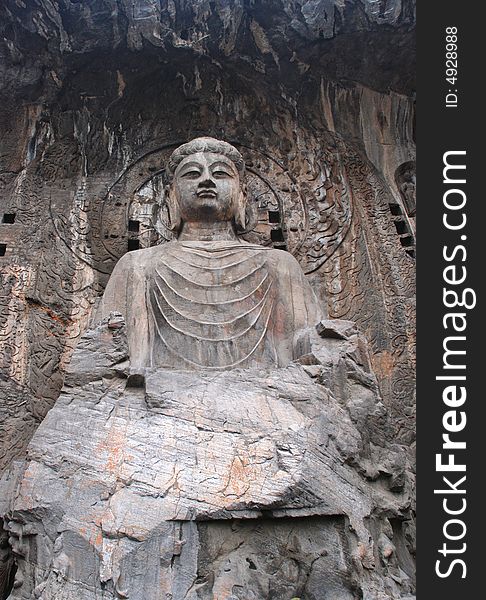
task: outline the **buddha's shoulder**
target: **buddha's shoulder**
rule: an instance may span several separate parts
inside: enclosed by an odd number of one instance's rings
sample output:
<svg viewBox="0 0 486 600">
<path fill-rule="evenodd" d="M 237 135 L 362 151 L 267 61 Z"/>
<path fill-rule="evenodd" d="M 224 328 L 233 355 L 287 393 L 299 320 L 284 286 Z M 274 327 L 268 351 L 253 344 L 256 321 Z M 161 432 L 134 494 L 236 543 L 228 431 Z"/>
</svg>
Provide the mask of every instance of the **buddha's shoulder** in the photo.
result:
<svg viewBox="0 0 486 600">
<path fill-rule="evenodd" d="M 167 242 L 167 243 L 147 248 L 133 250 L 128 252 L 120 258 L 117 264 L 117 268 L 126 270 L 135 268 L 138 269 L 142 269 L 152 264 L 158 258 L 167 254 L 170 248 L 175 242 Z"/>
<path fill-rule="evenodd" d="M 267 262 L 275 266 L 276 269 L 280 271 L 296 271 L 300 272 L 301 268 L 298 262 L 294 257 L 294 256 L 287 251 L 282 249 L 268 248 L 266 251 Z"/>
</svg>

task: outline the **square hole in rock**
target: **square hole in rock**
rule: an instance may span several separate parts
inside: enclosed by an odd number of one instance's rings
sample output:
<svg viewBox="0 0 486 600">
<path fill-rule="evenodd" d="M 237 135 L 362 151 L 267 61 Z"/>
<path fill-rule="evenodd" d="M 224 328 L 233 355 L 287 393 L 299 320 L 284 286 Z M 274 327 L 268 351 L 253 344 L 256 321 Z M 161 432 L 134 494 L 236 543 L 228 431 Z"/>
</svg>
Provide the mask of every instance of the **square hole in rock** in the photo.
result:
<svg viewBox="0 0 486 600">
<path fill-rule="evenodd" d="M 16 214 L 14 213 L 4 213 L 2 221 L 2 223 L 9 224 L 13 224 L 15 221 Z"/>
<path fill-rule="evenodd" d="M 405 235 L 400 238 L 401 245 L 404 247 L 409 247 L 414 245 L 414 240 L 412 236 L 410 235 Z"/>
<path fill-rule="evenodd" d="M 399 216 L 399 215 L 403 214 L 401 208 L 398 204 L 394 204 L 390 203 L 389 206 L 391 214 L 395 216 Z"/>
<path fill-rule="evenodd" d="M 405 221 L 399 220 L 400 221 L 395 221 L 395 226 L 398 233 L 401 234 L 409 233 L 409 229 L 408 225 Z"/>
<path fill-rule="evenodd" d="M 128 230 L 131 232 L 139 232 L 140 230 L 140 222 L 136 220 L 129 220 L 128 223 Z"/>
<path fill-rule="evenodd" d="M 271 240 L 274 242 L 285 242 L 284 237 L 282 229 L 278 228 L 279 229 L 272 229 L 271 232 Z"/>
</svg>

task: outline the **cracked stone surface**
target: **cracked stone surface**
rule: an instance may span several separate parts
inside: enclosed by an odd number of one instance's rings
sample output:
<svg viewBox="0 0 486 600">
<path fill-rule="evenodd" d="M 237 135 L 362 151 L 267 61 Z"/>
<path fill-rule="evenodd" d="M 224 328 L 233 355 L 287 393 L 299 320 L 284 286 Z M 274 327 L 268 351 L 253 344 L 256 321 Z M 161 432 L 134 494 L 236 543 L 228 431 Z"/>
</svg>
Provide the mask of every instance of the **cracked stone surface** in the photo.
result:
<svg viewBox="0 0 486 600">
<path fill-rule="evenodd" d="M 61 394 L 29 444 L 27 463 L 20 469 L 19 486 L 7 509 L 7 525 L 18 566 L 11 598 L 76 599 L 109 598 L 154 599 L 307 598 L 312 599 L 401 598 L 412 590 L 413 564 L 405 531 L 410 522 L 411 482 L 406 474 L 402 449 L 390 446 L 378 437 L 369 440 L 359 431 L 379 429 L 387 417 L 375 380 L 366 363 L 366 345 L 351 322 L 325 321 L 313 332 L 311 353 L 284 369 L 239 369 L 217 373 L 150 369 L 131 387 L 125 327 L 119 314 L 113 314 L 83 336 L 74 353 Z"/>
</svg>

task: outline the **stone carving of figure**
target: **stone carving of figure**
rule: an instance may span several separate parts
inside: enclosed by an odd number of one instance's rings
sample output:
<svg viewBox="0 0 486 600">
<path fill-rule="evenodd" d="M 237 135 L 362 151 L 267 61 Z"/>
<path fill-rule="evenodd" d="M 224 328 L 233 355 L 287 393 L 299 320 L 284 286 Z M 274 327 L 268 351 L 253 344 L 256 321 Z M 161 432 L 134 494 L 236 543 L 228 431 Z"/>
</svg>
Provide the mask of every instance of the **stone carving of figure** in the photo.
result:
<svg viewBox="0 0 486 600">
<path fill-rule="evenodd" d="M 176 240 L 156 247 L 134 251 L 123 256 L 114 269 L 102 300 L 99 317 L 103 318 L 113 311 L 121 312 L 126 319 L 132 368 L 157 367 L 226 369 L 257 366 L 283 367 L 304 353 L 304 330 L 315 325 L 321 317 L 316 298 L 297 261 L 287 252 L 244 242 L 237 235 L 245 226 L 244 161 L 237 149 L 223 141 L 203 136 L 183 145 L 173 152 L 168 165 L 172 178 L 168 199 L 171 226 L 177 236 Z"/>
<path fill-rule="evenodd" d="M 403 201 L 408 217 L 415 217 L 416 213 L 416 173 L 415 164 L 412 160 L 408 162 L 404 163 L 397 169 L 395 176 L 395 180 Z"/>
</svg>

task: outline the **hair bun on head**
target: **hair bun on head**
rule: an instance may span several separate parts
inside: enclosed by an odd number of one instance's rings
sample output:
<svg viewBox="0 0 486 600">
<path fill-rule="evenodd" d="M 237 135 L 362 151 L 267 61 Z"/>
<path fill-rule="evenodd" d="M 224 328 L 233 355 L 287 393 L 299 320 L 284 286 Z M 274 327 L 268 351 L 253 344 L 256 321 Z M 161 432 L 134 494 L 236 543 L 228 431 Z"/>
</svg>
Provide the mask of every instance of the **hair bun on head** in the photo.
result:
<svg viewBox="0 0 486 600">
<path fill-rule="evenodd" d="M 243 176 L 245 171 L 245 165 L 243 157 L 237 149 L 227 142 L 210 137 L 198 137 L 182 145 L 175 149 L 170 158 L 168 164 L 168 170 L 173 175 L 178 166 L 183 159 L 193 154 L 200 152 L 209 152 L 224 155 L 234 163 L 240 175 Z"/>
</svg>

